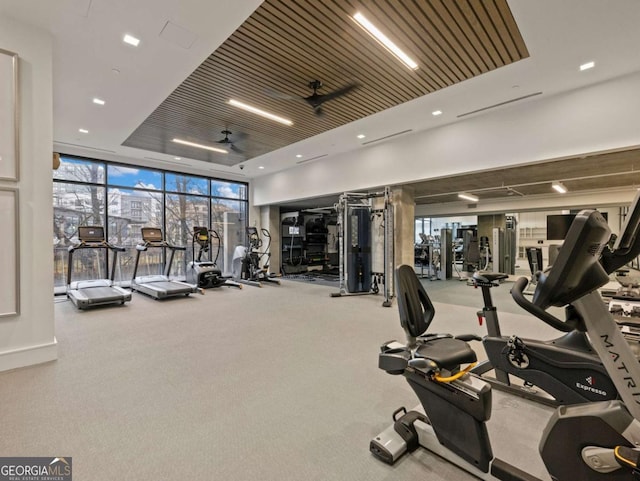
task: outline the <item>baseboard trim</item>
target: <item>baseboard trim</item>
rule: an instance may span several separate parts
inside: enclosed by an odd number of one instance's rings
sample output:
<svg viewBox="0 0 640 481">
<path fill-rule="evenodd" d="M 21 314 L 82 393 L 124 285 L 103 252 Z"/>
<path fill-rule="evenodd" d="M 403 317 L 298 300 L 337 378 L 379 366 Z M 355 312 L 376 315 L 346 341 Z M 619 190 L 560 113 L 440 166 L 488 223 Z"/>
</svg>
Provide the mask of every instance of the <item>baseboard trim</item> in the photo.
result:
<svg viewBox="0 0 640 481">
<path fill-rule="evenodd" d="M 18 349 L 0 352 L 0 372 L 53 361 L 57 359 L 57 340 L 54 338 L 53 342 L 39 345 L 30 346 Z"/>
</svg>

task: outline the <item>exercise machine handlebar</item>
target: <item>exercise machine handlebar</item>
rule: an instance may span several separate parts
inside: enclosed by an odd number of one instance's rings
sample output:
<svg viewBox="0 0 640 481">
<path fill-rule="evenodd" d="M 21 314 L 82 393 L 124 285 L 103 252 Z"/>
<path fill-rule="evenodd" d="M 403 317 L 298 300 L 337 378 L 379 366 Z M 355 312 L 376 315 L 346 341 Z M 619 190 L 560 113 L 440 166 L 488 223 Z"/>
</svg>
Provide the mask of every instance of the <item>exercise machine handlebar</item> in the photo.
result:
<svg viewBox="0 0 640 481">
<path fill-rule="evenodd" d="M 514 300 L 518 305 L 550 326 L 562 332 L 571 332 L 577 328 L 577 320 L 569 319 L 562 321 L 530 301 L 524 296 L 523 292 L 529 282 L 526 277 L 522 277 L 517 280 L 511 290 L 511 294 Z"/>
<path fill-rule="evenodd" d="M 176 246 L 164 240 L 160 241 L 145 241 L 140 243 L 136 245 L 136 249 L 140 251 L 146 251 L 148 247 L 164 248 L 168 248 L 174 251 L 186 251 L 186 246 Z"/>
<path fill-rule="evenodd" d="M 89 248 L 106 248 L 111 250 L 115 252 L 123 252 L 127 249 L 124 247 L 116 246 L 105 241 L 95 242 L 90 242 L 82 241 L 79 243 L 68 247 L 68 252 L 71 253 L 78 249 Z"/>
</svg>

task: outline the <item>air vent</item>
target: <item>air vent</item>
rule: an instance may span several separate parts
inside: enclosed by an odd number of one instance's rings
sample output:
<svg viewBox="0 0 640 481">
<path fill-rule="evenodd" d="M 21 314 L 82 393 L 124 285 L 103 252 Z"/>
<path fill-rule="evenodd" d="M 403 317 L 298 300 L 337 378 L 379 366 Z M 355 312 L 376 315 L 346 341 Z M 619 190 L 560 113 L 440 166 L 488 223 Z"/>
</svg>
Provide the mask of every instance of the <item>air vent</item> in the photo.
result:
<svg viewBox="0 0 640 481">
<path fill-rule="evenodd" d="M 475 209 L 477 208 L 477 204 L 475 203 L 471 204 L 467 204 L 467 208 L 470 209 Z"/>
<path fill-rule="evenodd" d="M 151 157 L 145 156 L 144 159 L 149 160 L 157 161 L 167 163 L 183 165 L 189 165 L 188 163 L 175 161 L 173 160 L 169 160 Z"/>
<path fill-rule="evenodd" d="M 408 129 L 403 131 L 395 133 L 376 139 L 365 142 L 364 142 L 360 145 L 366 145 L 384 140 L 397 136 L 413 131 L 413 129 Z"/>
<path fill-rule="evenodd" d="M 193 44 L 197 39 L 197 35 L 191 31 L 168 20 L 159 35 L 159 36 L 167 41 L 185 49 L 190 49 Z"/>
<path fill-rule="evenodd" d="M 461 114 L 456 116 L 459 118 L 477 113 L 512 103 L 529 98 L 543 94 L 540 92 L 536 92 L 531 94 L 530 94 L 509 100 L 492 105 Z"/>
<path fill-rule="evenodd" d="M 115 151 L 106 149 L 97 148 L 79 144 L 70 143 L 58 141 L 53 140 L 55 144 L 64 145 L 82 148 L 84 149 L 112 153 L 116 153 Z"/>
<path fill-rule="evenodd" d="M 296 164 L 301 164 L 313 161 L 328 156 L 328 154 L 323 154 L 321 155 L 307 159 L 301 160 L 296 162 Z"/>
</svg>

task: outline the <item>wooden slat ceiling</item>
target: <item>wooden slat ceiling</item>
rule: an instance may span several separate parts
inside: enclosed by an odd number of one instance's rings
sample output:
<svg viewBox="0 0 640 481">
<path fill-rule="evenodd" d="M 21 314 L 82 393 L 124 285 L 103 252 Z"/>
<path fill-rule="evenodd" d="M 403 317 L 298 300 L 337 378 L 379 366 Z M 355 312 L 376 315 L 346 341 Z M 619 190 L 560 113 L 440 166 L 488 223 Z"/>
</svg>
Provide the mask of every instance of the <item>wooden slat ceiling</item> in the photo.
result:
<svg viewBox="0 0 640 481">
<path fill-rule="evenodd" d="M 522 59 L 529 55 L 506 0 L 267 0 L 135 130 L 122 145 L 227 165 L 234 165 L 244 160 L 258 156 Z M 325 83 L 319 93 L 327 93 L 354 81 L 360 86 L 343 97 L 329 101 L 323 107 L 324 117 L 316 116 L 311 107 L 302 101 L 278 99 L 266 95 L 265 88 L 303 98 L 311 94 L 309 82 L 316 79 Z M 415 60 L 420 67 L 415 71 L 408 69 L 379 45 L 351 18 L 357 11 L 361 12 Z M 225 155 L 175 144 L 170 140 L 176 137 L 211 146 L 224 137 L 220 132 L 225 129 L 232 131 L 231 139 L 244 155 Z M 285 126 L 242 111 L 225 103 L 232 98 L 293 120 L 293 126 Z"/>
<path fill-rule="evenodd" d="M 572 192 L 631 187 L 640 187 L 640 149 L 629 149 L 617 152 L 601 153 L 579 157 L 532 164 L 497 170 L 472 173 L 410 184 L 417 204 L 429 204 L 461 201 L 456 195 L 461 192 L 471 193 L 483 200 L 514 196 L 542 195 L 551 193 L 551 182 L 560 181 Z"/>
</svg>

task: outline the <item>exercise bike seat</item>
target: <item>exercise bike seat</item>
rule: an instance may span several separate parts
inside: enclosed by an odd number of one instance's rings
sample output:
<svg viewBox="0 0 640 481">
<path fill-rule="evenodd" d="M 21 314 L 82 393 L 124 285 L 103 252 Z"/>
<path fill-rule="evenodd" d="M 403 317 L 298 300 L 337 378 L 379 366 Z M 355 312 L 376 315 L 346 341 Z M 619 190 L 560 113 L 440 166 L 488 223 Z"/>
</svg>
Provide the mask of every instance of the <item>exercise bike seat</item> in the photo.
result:
<svg viewBox="0 0 640 481">
<path fill-rule="evenodd" d="M 502 273 L 497 273 L 485 271 L 475 271 L 472 277 L 475 284 L 481 286 L 485 286 L 490 287 L 494 286 L 497 281 L 503 280 L 509 278 L 508 274 Z"/>
<path fill-rule="evenodd" d="M 462 364 L 468 364 L 476 361 L 477 357 L 475 352 L 471 348 L 467 342 L 453 338 L 436 338 L 419 345 L 414 354 L 414 358 L 423 358 L 431 360 L 437 364 L 442 369 L 452 371 Z"/>
</svg>

